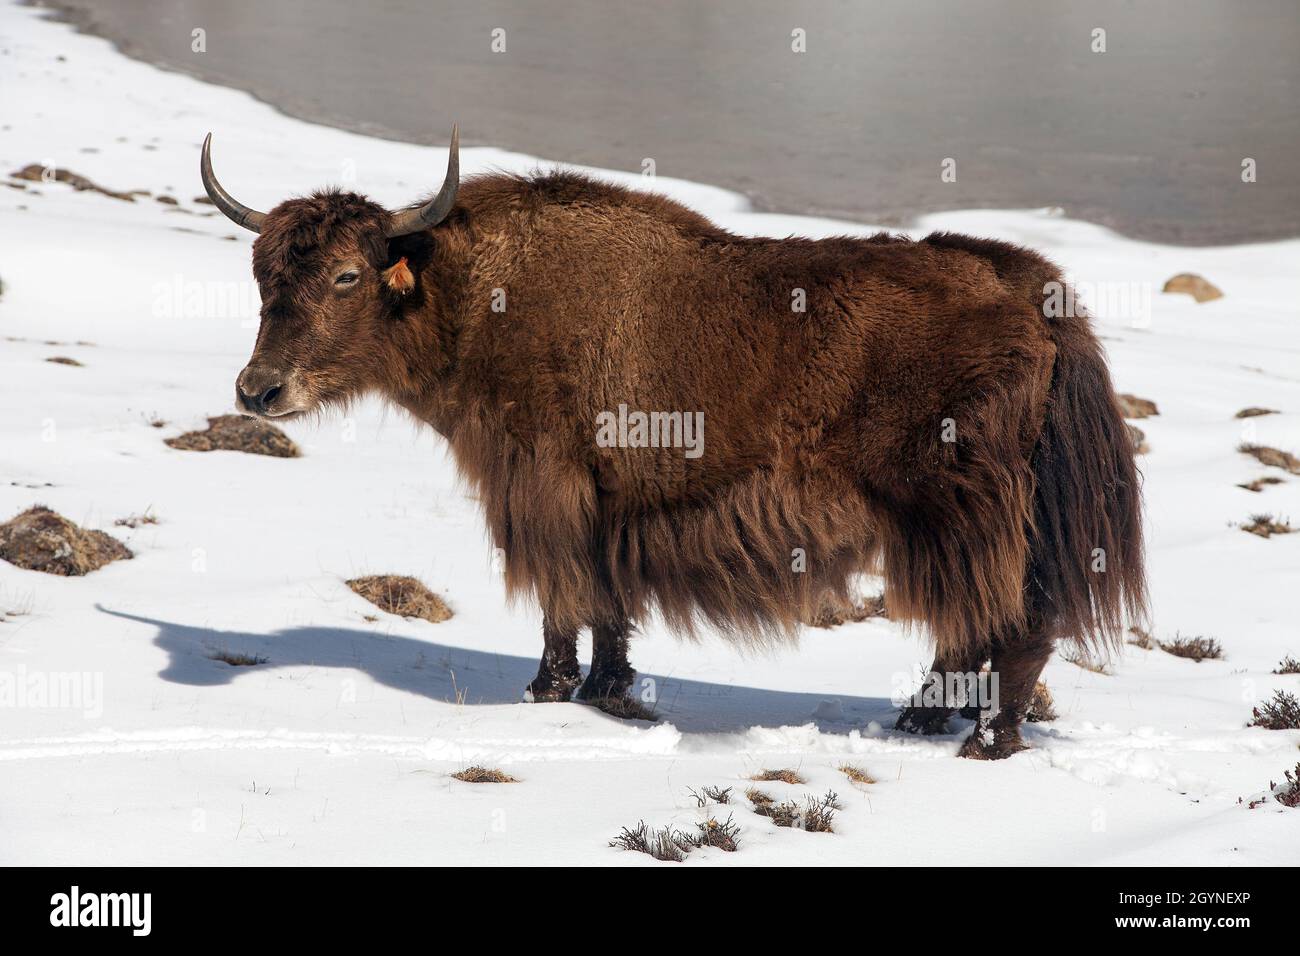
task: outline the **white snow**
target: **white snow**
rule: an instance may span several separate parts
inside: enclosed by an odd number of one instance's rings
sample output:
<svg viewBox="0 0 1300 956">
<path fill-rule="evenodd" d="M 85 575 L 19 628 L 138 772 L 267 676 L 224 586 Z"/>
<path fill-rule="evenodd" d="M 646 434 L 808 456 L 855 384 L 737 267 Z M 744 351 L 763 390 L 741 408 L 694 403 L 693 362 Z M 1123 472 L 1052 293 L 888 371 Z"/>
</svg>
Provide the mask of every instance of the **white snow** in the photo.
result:
<svg viewBox="0 0 1300 956">
<path fill-rule="evenodd" d="M 748 658 L 716 638 L 684 645 L 652 622 L 633 644 L 633 662 L 657 693 L 660 724 L 624 723 L 579 704 L 521 704 L 541 648 L 538 610 L 506 607 L 478 510 L 458 482 L 440 439 L 371 402 L 344 418 L 286 427 L 305 452 L 300 460 L 170 450 L 162 440 L 230 410 L 234 378 L 252 349 L 257 303 L 249 268 L 250 237 L 199 204 L 198 148 L 209 129 L 221 178 L 244 201 L 259 207 L 336 182 L 396 206 L 440 182 L 446 151 L 366 138 L 289 119 L 245 95 L 137 63 L 27 7 L 0 5 L 0 174 L 34 163 L 70 169 L 110 189 L 173 194 L 184 213 L 145 196 L 132 204 L 51 182 L 0 193 L 0 521 L 37 503 L 122 538 L 137 554 L 83 578 L 58 578 L 0 563 L 0 679 L 27 689 L 0 705 L 0 863 L 656 863 L 606 846 L 625 824 L 689 826 L 703 817 L 687 788 L 733 786 L 763 767 L 798 767 L 808 786 L 763 785 L 782 800 L 837 790 L 844 805 L 832 835 L 778 829 L 739 802 L 740 852 L 695 851 L 686 864 L 1294 863 L 1300 844 L 1297 811 L 1240 805 L 1298 762 L 1300 733 L 1245 728 L 1253 704 L 1300 680 L 1270 673 L 1285 654 L 1299 655 L 1300 535 L 1259 539 L 1232 525 L 1261 510 L 1300 520 L 1300 481 L 1236 453 L 1243 438 L 1300 452 L 1300 242 L 1190 250 L 1137 242 L 1048 211 L 965 211 L 927 217 L 914 232 L 947 229 L 1023 242 L 1057 259 L 1079 283 L 1150 291 L 1148 309 L 1099 319 L 1119 388 L 1157 401 L 1161 415 L 1140 422 L 1152 450 L 1144 460 L 1156 636 L 1209 635 L 1222 642 L 1226 659 L 1198 663 L 1128 646 L 1103 676 L 1055 658 L 1046 673 L 1061 718 L 1026 730 L 1033 749 L 997 764 L 956 759 L 961 736 L 919 738 L 894 732 L 891 693 L 928 663 L 926 647 L 880 620 L 805 634 L 799 648 Z M 752 234 L 868 234 L 871 226 L 752 212 L 741 196 L 671 178 L 592 172 L 676 197 L 734 231 Z M 361 573 L 413 573 L 445 596 L 457 615 L 439 626 L 379 614 L 342 583 Z M 493 149 L 464 149 L 462 171 L 527 170 L 543 161 Z M 1207 304 L 1158 291 L 1171 274 L 1201 272 L 1226 294 Z M 499 767 L 521 779 L 513 785 L 464 785 L 447 775 L 472 763 Z M 267 664 L 239 669 L 210 659 L 215 649 L 265 655 Z M 1235 486 L 1269 470 L 1287 480 L 1256 495 Z M 835 768 L 850 759 L 879 782 L 856 788 Z M 131 531 L 113 521 L 149 509 L 160 521 Z M 1232 415 L 1249 404 L 1283 412 L 1241 422 Z M 78 358 L 81 369 L 42 361 L 57 354 Z"/>
</svg>

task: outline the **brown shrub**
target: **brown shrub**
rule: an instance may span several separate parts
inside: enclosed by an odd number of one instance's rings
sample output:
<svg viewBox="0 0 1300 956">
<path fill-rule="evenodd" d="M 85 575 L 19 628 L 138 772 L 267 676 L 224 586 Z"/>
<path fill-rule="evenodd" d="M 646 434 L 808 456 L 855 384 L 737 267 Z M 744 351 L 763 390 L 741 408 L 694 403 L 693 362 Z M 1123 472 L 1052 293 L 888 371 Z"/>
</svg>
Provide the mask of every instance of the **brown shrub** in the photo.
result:
<svg viewBox="0 0 1300 956">
<path fill-rule="evenodd" d="M 1146 441 L 1145 434 L 1142 430 L 1131 424 L 1126 422 L 1125 425 L 1134 454 L 1149 454 L 1150 448 Z"/>
<path fill-rule="evenodd" d="M 1300 702 L 1295 695 L 1281 690 L 1276 690 L 1272 699 L 1252 709 L 1252 721 L 1247 725 L 1272 730 L 1293 730 L 1300 729 Z"/>
<path fill-rule="evenodd" d="M 1270 781 L 1270 788 L 1273 792 L 1274 798 L 1285 806 L 1291 808 L 1300 807 L 1300 762 L 1298 762 L 1294 771 L 1284 771 L 1286 783 L 1280 787 Z"/>
<path fill-rule="evenodd" d="M 835 812 L 841 809 L 836 792 L 829 791 L 821 798 L 808 796 L 802 805 L 792 801 L 759 803 L 752 801 L 754 813 L 771 819 L 776 826 L 801 829 L 811 832 L 833 832 L 833 823 Z"/>
<path fill-rule="evenodd" d="M 774 798 L 764 791 L 752 787 L 745 790 L 745 796 L 755 808 L 772 804 L 775 802 Z"/>
<path fill-rule="evenodd" d="M 710 802 L 725 805 L 730 803 L 731 787 L 721 788 L 715 786 L 704 786 L 698 792 L 693 789 L 687 788 L 696 801 L 699 808 L 703 808 Z"/>
<path fill-rule="evenodd" d="M 224 415 L 208 419 L 208 428 L 202 431 L 194 431 L 163 440 L 168 446 L 177 449 L 203 452 L 225 450 L 285 458 L 297 458 L 301 454 L 297 446 L 277 427 L 261 420 L 239 415 Z"/>
<path fill-rule="evenodd" d="M 1293 474 L 1300 474 L 1300 459 L 1288 452 L 1272 447 L 1248 443 L 1238 445 L 1238 451 L 1251 456 L 1265 466 L 1281 468 Z"/>
<path fill-rule="evenodd" d="M 353 579 L 346 582 L 353 591 L 386 612 L 407 618 L 419 618 L 435 623 L 446 621 L 454 615 L 442 598 L 432 592 L 422 583 L 413 577 L 393 575 L 375 575 Z"/>
<path fill-rule="evenodd" d="M 1222 659 L 1222 647 L 1216 639 L 1202 637 L 1186 638 L 1176 635 L 1174 640 L 1166 642 L 1162 641 L 1158 642 L 1161 649 L 1174 656 L 1191 659 L 1197 662 L 1206 659 Z"/>
<path fill-rule="evenodd" d="M 476 784 L 483 783 L 502 784 L 518 782 L 516 778 L 498 769 L 492 769 L 479 766 L 472 766 L 464 770 L 449 775 L 454 778 L 463 782 Z"/>
<path fill-rule="evenodd" d="M 696 848 L 711 847 L 727 852 L 735 852 L 738 848 L 738 837 L 740 829 L 733 821 L 733 816 L 729 815 L 725 822 L 720 822 L 711 817 L 702 823 L 697 824 L 698 833 L 685 838 Z"/>
<path fill-rule="evenodd" d="M 1140 419 L 1159 415 L 1158 408 L 1154 402 L 1128 393 L 1122 393 L 1117 395 L 1123 418 Z"/>
<path fill-rule="evenodd" d="M 1300 662 L 1288 654 L 1279 664 L 1277 669 L 1272 673 L 1280 675 L 1295 674 L 1300 674 Z"/>
<path fill-rule="evenodd" d="M 1250 533 L 1267 539 L 1274 534 L 1285 534 L 1290 533 L 1294 530 L 1285 519 L 1278 519 L 1267 513 L 1253 514 L 1249 523 L 1242 525 L 1242 529 Z"/>
<path fill-rule="evenodd" d="M 84 367 L 80 361 L 74 358 L 65 356 L 52 356 L 45 359 L 46 362 L 63 365 L 77 367 Z"/>
<path fill-rule="evenodd" d="M 638 825 L 631 829 L 624 827 L 620 835 L 609 843 L 610 847 L 645 853 L 660 861 L 682 862 L 694 845 L 686 835 L 667 827 L 652 832 L 644 821 L 639 821 Z"/>
<path fill-rule="evenodd" d="M 0 558 L 22 568 L 65 576 L 83 576 L 113 561 L 133 558 L 132 552 L 118 540 L 101 531 L 84 529 L 44 506 L 36 505 L 0 526 Z"/>
<path fill-rule="evenodd" d="M 1244 408 L 1236 413 L 1234 417 L 1238 419 L 1243 419 L 1274 414 L 1278 414 L 1278 410 L 1253 406 Z"/>
</svg>

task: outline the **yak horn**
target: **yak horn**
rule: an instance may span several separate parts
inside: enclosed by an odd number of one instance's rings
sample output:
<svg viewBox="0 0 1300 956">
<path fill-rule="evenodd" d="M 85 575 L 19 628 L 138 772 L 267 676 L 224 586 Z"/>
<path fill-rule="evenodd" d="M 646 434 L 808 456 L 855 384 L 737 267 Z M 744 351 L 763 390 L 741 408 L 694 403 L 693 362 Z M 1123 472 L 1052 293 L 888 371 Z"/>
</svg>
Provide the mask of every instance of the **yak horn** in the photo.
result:
<svg viewBox="0 0 1300 956">
<path fill-rule="evenodd" d="M 260 233 L 265 218 L 265 214 L 242 204 L 233 198 L 221 185 L 216 178 L 212 168 L 210 149 L 212 134 L 208 133 L 203 144 L 201 160 L 201 176 L 203 184 L 209 198 L 220 211 L 235 223 L 255 233 Z"/>
<path fill-rule="evenodd" d="M 432 228 L 442 222 L 451 211 L 455 203 L 459 181 L 458 128 L 454 124 L 450 143 L 448 165 L 444 182 L 438 194 L 423 206 L 402 210 L 392 215 L 386 234 L 391 239 Z"/>
</svg>

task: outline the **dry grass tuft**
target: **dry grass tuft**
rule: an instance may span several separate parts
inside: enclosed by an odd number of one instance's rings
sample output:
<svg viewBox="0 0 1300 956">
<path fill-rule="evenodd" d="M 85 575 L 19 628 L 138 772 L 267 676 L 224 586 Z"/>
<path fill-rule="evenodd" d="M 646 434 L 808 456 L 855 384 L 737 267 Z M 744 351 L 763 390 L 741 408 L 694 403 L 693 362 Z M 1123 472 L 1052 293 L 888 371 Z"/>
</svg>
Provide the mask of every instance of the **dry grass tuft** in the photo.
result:
<svg viewBox="0 0 1300 956">
<path fill-rule="evenodd" d="M 1142 419 L 1159 415 L 1157 405 L 1152 401 L 1126 393 L 1117 394 L 1117 397 L 1123 417 L 1130 419 Z"/>
<path fill-rule="evenodd" d="M 1295 695 L 1281 690 L 1276 690 L 1272 699 L 1252 709 L 1252 721 L 1247 725 L 1272 730 L 1293 730 L 1300 729 L 1300 702 Z"/>
<path fill-rule="evenodd" d="M 752 787 L 746 789 L 745 794 L 746 799 L 756 808 L 765 806 L 775 803 L 774 797 L 764 791 Z"/>
<path fill-rule="evenodd" d="M 1280 413 L 1276 410 L 1267 408 L 1251 406 L 1242 409 L 1236 413 L 1234 417 L 1238 419 L 1243 419 Z"/>
<path fill-rule="evenodd" d="M 1125 425 L 1132 449 L 1134 454 L 1148 454 L 1150 450 L 1145 434 L 1142 430 L 1131 424 L 1126 422 Z"/>
<path fill-rule="evenodd" d="M 1197 662 L 1206 659 L 1222 659 L 1222 647 L 1216 639 L 1202 637 L 1186 638 L 1176 635 L 1173 641 L 1162 641 L 1158 642 L 1160 648 L 1169 654 L 1179 657 L 1191 659 Z"/>
<path fill-rule="evenodd" d="M 360 596 L 386 612 L 407 618 L 420 618 L 436 624 L 452 618 L 453 613 L 442 598 L 432 592 L 422 583 L 413 577 L 393 575 L 373 575 L 346 581 L 347 585 Z"/>
<path fill-rule="evenodd" d="M 120 518 L 115 520 L 115 526 L 126 527 L 132 529 L 147 525 L 156 525 L 159 523 L 158 518 L 147 509 L 144 513 L 137 515 L 131 515 L 125 518 Z"/>
<path fill-rule="evenodd" d="M 504 784 L 518 782 L 516 778 L 498 769 L 485 768 L 480 766 L 472 766 L 464 770 L 449 775 L 463 782 L 474 784 L 484 783 L 497 784 Z"/>
<path fill-rule="evenodd" d="M 887 617 L 883 595 L 875 595 L 849 606 L 837 601 L 828 599 L 808 622 L 808 626 L 829 629 L 848 623 L 857 623 L 871 619 Z"/>
<path fill-rule="evenodd" d="M 1264 487 L 1283 483 L 1283 480 L 1274 476 L 1262 476 L 1249 482 L 1238 484 L 1237 487 L 1257 493 L 1262 491 Z"/>
<path fill-rule="evenodd" d="M 1057 719 L 1058 715 L 1054 708 L 1054 700 L 1048 686 L 1042 681 L 1038 681 L 1035 685 L 1024 719 L 1030 722 L 1048 722 Z"/>
<path fill-rule="evenodd" d="M 1150 633 L 1138 626 L 1131 626 L 1128 632 L 1133 635 L 1126 643 L 1144 650 L 1152 650 L 1155 646 L 1155 641 Z"/>
<path fill-rule="evenodd" d="M 1279 664 L 1277 669 L 1272 673 L 1280 675 L 1300 674 L 1300 660 L 1297 660 L 1288 654 Z"/>
<path fill-rule="evenodd" d="M 769 800 L 765 802 L 756 802 L 751 799 L 754 812 L 770 819 L 779 827 L 802 829 L 808 832 L 833 832 L 833 824 L 835 813 L 842 808 L 836 793 L 829 790 L 822 798 L 808 796 L 802 805 L 791 800 L 778 803 Z"/>
<path fill-rule="evenodd" d="M 1095 659 L 1081 649 L 1072 648 L 1061 655 L 1064 660 L 1087 671 L 1107 676 L 1111 675 L 1106 669 L 1104 663 Z"/>
<path fill-rule="evenodd" d="M 36 505 L 0 526 L 0 558 L 21 568 L 64 576 L 82 576 L 111 562 L 133 557 L 132 552 L 118 540 L 101 531 L 84 529 L 44 506 Z"/>
<path fill-rule="evenodd" d="M 209 654 L 209 659 L 225 663 L 231 666 L 254 666 L 267 663 L 268 658 L 264 656 L 247 654 L 240 652 L 233 652 L 221 650 Z"/>
<path fill-rule="evenodd" d="M 63 356 L 53 356 L 45 359 L 46 362 L 56 364 L 75 367 L 84 367 L 83 363 L 74 358 Z"/>
<path fill-rule="evenodd" d="M 1272 447 L 1247 443 L 1238 446 L 1238 451 L 1251 456 L 1265 466 L 1281 468 L 1293 474 L 1300 474 L 1300 459 L 1288 452 Z"/>
<path fill-rule="evenodd" d="M 1166 293 L 1183 293 L 1191 295 L 1197 303 L 1201 303 L 1214 300 L 1223 297 L 1223 292 L 1203 277 L 1192 273 L 1180 273 L 1170 278 L 1165 284 L 1162 291 Z"/>
<path fill-rule="evenodd" d="M 840 765 L 837 769 L 848 777 L 852 783 L 863 786 L 873 784 L 876 782 L 866 771 L 857 766 L 845 763 Z"/>
<path fill-rule="evenodd" d="M 202 431 L 194 431 L 164 440 L 165 444 L 176 449 L 203 452 L 226 450 L 284 458 L 300 458 L 300 450 L 279 428 L 258 419 L 237 415 L 225 415 L 208 419 L 208 428 Z"/>
<path fill-rule="evenodd" d="M 806 784 L 806 780 L 796 771 L 789 768 L 774 770 L 763 770 L 749 779 L 760 782 L 781 782 L 789 784 Z"/>
<path fill-rule="evenodd" d="M 1292 533 L 1294 530 L 1286 519 L 1280 519 L 1266 513 L 1253 514 L 1249 523 L 1241 526 L 1243 530 L 1266 539 L 1275 534 L 1283 534 Z"/>
</svg>

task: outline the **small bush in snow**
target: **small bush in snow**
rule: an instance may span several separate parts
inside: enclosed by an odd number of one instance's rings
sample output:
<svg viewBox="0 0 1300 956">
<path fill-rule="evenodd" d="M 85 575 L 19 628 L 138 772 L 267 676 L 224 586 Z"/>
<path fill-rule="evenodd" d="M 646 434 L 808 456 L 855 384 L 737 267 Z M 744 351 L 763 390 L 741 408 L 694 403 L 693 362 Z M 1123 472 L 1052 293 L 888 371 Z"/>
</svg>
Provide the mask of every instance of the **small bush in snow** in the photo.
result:
<svg viewBox="0 0 1300 956">
<path fill-rule="evenodd" d="M 1242 526 L 1243 530 L 1266 539 L 1275 534 L 1285 534 L 1290 533 L 1294 530 L 1286 519 L 1280 519 L 1266 513 L 1259 513 L 1251 516 L 1250 522 Z"/>
<path fill-rule="evenodd" d="M 696 801 L 699 808 L 703 808 L 710 802 L 725 805 L 730 803 L 731 788 L 721 788 L 714 786 L 705 786 L 698 792 L 693 789 L 689 791 Z"/>
<path fill-rule="evenodd" d="M 652 831 L 643 820 L 634 828 L 623 828 L 622 833 L 609 843 L 610 847 L 645 853 L 660 861 L 682 862 L 694 846 L 687 836 L 668 827 Z"/>
<path fill-rule="evenodd" d="M 802 805 L 790 800 L 778 803 L 769 800 L 765 802 L 759 802 L 752 799 L 754 813 L 770 818 L 776 826 L 801 829 L 811 832 L 833 832 L 833 823 L 835 812 L 842 809 L 835 792 L 829 790 L 822 798 L 809 796 Z"/>
<path fill-rule="evenodd" d="M 1247 726 L 1254 726 L 1272 730 L 1293 730 L 1300 729 L 1300 702 L 1295 695 L 1281 690 L 1276 690 L 1272 699 L 1253 709 L 1251 723 Z"/>
<path fill-rule="evenodd" d="M 1222 647 L 1215 639 L 1202 637 L 1186 638 L 1176 635 L 1173 641 L 1159 643 L 1160 648 L 1172 655 L 1189 659 L 1199 662 L 1205 659 L 1222 659 Z"/>
<path fill-rule="evenodd" d="M 1292 674 L 1300 674 L 1300 660 L 1297 660 L 1288 654 L 1279 664 L 1277 669 L 1273 673 L 1281 675 Z"/>
</svg>

